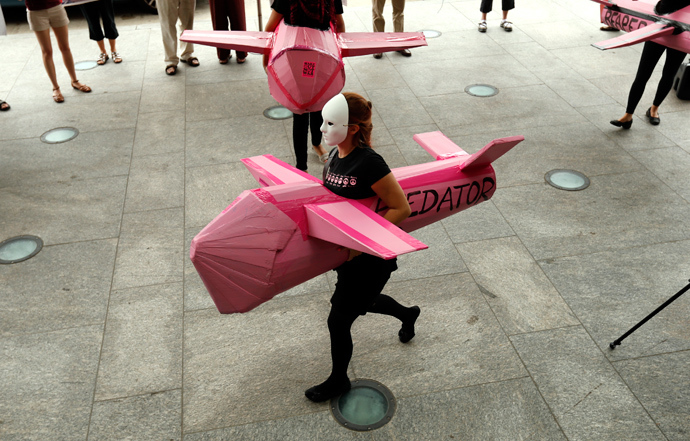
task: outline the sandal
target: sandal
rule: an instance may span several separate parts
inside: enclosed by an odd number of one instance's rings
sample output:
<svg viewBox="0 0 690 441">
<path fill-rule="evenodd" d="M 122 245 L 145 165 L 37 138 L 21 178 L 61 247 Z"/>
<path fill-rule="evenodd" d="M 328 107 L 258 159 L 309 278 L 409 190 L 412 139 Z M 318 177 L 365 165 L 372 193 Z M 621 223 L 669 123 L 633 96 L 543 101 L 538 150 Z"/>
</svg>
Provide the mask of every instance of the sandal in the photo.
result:
<svg viewBox="0 0 690 441">
<path fill-rule="evenodd" d="M 92 89 L 88 86 L 80 83 L 79 80 L 76 80 L 71 82 L 72 87 L 75 89 L 85 93 L 90 93 Z"/>
<path fill-rule="evenodd" d="M 222 59 L 224 60 L 219 59 L 219 64 L 224 65 L 228 63 L 229 59 L 229 58 L 227 59 Z"/>
<path fill-rule="evenodd" d="M 237 57 L 236 61 L 238 65 L 239 64 L 243 64 L 246 60 L 246 56 L 243 58 Z"/>
<path fill-rule="evenodd" d="M 111 53 L 111 56 L 113 60 L 113 62 L 117 64 L 122 62 L 123 61 L 121 57 L 117 51 Z"/>
<path fill-rule="evenodd" d="M 0 111 L 6 111 L 10 109 L 10 105 L 4 101 L 2 100 L 0 100 Z"/>
<path fill-rule="evenodd" d="M 59 87 L 53 89 L 53 99 L 56 103 L 60 103 L 64 102 L 64 98 L 63 95 L 62 95 Z"/>
<path fill-rule="evenodd" d="M 511 32 L 512 30 L 512 24 L 510 21 L 504 20 L 502 21 L 501 22 L 500 27 L 505 28 L 503 29 L 507 32 Z"/>
<path fill-rule="evenodd" d="M 166 74 L 171 76 L 176 74 L 177 70 L 177 66 L 172 64 L 165 67 L 167 68 L 165 70 Z"/>
<path fill-rule="evenodd" d="M 99 65 L 105 65 L 109 58 L 107 54 L 105 53 L 101 53 L 98 58 L 97 63 Z"/>
<path fill-rule="evenodd" d="M 313 148 L 318 157 L 320 162 L 325 163 L 328 161 L 329 156 L 329 152 L 327 151 L 326 150 L 324 154 L 319 154 L 317 148 L 317 146 L 313 146 Z"/>
<path fill-rule="evenodd" d="M 197 67 L 201 64 L 200 63 L 197 57 L 191 57 L 187 59 L 186 60 L 182 59 L 180 61 L 187 64 L 191 67 Z"/>
<path fill-rule="evenodd" d="M 487 30 L 487 25 L 486 21 L 480 21 L 478 24 L 478 28 L 479 32 L 485 33 Z"/>
</svg>

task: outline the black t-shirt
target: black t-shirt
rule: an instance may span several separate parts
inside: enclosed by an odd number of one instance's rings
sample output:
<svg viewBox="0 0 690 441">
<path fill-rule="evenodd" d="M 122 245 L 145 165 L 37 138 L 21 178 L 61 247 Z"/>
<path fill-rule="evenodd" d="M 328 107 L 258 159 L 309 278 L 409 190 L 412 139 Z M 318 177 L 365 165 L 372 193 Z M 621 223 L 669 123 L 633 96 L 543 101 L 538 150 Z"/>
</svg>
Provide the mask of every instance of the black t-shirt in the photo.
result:
<svg viewBox="0 0 690 441">
<path fill-rule="evenodd" d="M 307 27 L 322 30 L 329 30 L 331 20 L 335 20 L 335 17 L 328 17 L 328 12 L 330 9 L 330 4 L 332 1 L 336 15 L 342 14 L 343 12 L 342 0 L 324 0 L 326 4 L 326 16 L 320 21 L 313 18 L 309 17 L 298 7 L 295 15 L 294 22 L 291 13 L 291 5 L 295 0 L 275 0 L 271 6 L 273 10 L 283 15 L 285 23 L 289 25 Z"/>
<path fill-rule="evenodd" d="M 328 169 L 324 185 L 335 194 L 350 199 L 363 199 L 377 195 L 370 186 L 391 172 L 384 159 L 372 149 L 367 147 L 360 147 L 355 149 L 344 158 L 339 158 L 337 153 L 335 153 Z"/>
</svg>

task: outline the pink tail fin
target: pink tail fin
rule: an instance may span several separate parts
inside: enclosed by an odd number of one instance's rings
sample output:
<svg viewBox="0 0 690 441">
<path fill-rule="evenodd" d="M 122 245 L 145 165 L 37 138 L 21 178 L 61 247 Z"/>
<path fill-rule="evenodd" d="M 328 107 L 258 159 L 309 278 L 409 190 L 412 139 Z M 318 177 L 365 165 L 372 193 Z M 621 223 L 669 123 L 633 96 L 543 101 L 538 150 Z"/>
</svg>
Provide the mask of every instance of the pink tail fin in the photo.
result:
<svg viewBox="0 0 690 441">
<path fill-rule="evenodd" d="M 524 140 L 524 136 L 513 136 L 511 137 L 501 138 L 493 140 L 472 156 L 459 167 L 463 171 L 470 171 L 474 169 L 482 168 L 490 164 L 505 154 L 516 145 Z"/>
</svg>

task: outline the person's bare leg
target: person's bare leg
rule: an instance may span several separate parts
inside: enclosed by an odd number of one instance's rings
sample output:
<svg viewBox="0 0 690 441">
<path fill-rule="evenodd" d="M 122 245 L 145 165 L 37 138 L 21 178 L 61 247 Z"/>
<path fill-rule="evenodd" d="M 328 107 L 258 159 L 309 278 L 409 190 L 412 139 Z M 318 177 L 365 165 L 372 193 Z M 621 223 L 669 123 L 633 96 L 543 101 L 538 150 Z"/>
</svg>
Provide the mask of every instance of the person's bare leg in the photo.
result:
<svg viewBox="0 0 690 441">
<path fill-rule="evenodd" d="M 69 44 L 68 26 L 63 26 L 58 28 L 53 28 L 53 31 L 56 37 L 59 49 L 62 55 L 63 61 L 71 79 L 72 83 L 78 85 L 79 81 L 77 77 L 73 58 Z"/>
<path fill-rule="evenodd" d="M 114 39 L 109 39 L 109 43 L 111 51 L 112 52 L 117 52 L 116 47 L 116 40 Z"/>
<path fill-rule="evenodd" d="M 486 21 L 487 19 L 487 13 L 481 13 L 481 19 L 482 21 Z"/>
<path fill-rule="evenodd" d="M 38 40 L 42 52 L 43 64 L 52 84 L 54 90 L 59 89 L 59 87 L 56 76 L 55 66 L 53 60 L 53 56 L 52 45 L 50 35 L 50 30 L 36 31 L 34 32 Z"/>
<path fill-rule="evenodd" d="M 504 11 L 506 10 L 502 11 L 503 15 L 503 20 L 507 20 L 508 12 L 509 11 Z"/>
<path fill-rule="evenodd" d="M 101 40 L 97 41 L 97 43 L 101 54 L 103 53 L 107 53 L 106 50 L 104 42 L 104 40 Z"/>
</svg>

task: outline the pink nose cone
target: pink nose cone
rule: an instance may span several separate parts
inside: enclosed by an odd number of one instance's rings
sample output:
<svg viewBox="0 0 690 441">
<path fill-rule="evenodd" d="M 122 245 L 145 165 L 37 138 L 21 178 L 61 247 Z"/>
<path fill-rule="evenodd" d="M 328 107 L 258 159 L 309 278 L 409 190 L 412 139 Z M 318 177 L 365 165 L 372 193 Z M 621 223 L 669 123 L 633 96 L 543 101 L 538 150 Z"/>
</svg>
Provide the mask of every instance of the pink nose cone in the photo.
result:
<svg viewBox="0 0 690 441">
<path fill-rule="evenodd" d="M 269 64 L 269 90 L 274 99 L 294 113 L 299 114 L 321 110 L 325 104 L 329 100 L 343 89 L 345 82 L 345 76 L 342 61 L 330 54 L 313 50 L 291 48 L 284 51 L 271 60 Z"/>
</svg>

